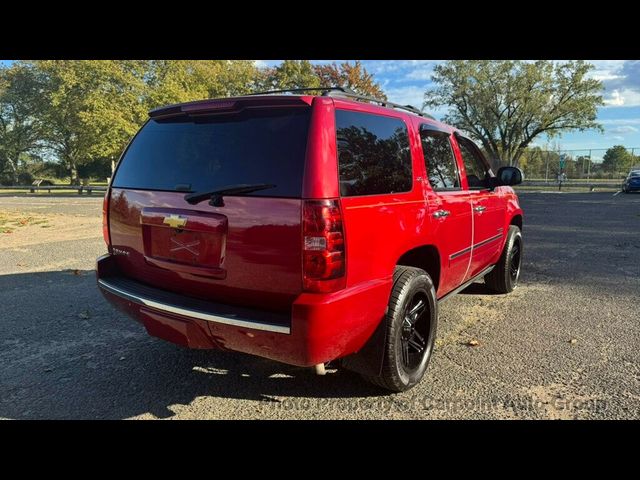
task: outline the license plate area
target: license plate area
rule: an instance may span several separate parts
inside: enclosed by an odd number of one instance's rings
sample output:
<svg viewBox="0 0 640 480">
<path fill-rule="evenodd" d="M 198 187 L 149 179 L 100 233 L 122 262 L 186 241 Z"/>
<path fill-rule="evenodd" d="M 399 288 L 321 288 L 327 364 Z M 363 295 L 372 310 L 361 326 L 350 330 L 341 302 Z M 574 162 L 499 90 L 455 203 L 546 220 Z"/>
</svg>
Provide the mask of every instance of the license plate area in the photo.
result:
<svg viewBox="0 0 640 480">
<path fill-rule="evenodd" d="M 141 213 L 141 222 L 144 248 L 144 255 L 147 262 L 155 266 L 186 274 L 210 276 L 221 278 L 225 277 L 224 265 L 227 230 L 228 226 L 226 216 L 214 213 L 196 212 L 187 210 L 154 208 L 144 208 Z"/>
</svg>

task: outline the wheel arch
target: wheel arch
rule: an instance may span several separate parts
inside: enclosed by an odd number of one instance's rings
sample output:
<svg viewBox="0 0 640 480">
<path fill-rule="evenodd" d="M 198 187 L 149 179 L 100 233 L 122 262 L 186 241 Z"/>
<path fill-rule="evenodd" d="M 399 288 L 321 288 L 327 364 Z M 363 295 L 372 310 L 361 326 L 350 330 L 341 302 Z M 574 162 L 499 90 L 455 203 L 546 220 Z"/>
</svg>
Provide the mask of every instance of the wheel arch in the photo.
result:
<svg viewBox="0 0 640 480">
<path fill-rule="evenodd" d="M 436 246 L 430 244 L 415 247 L 403 253 L 396 262 L 396 265 L 408 266 L 422 269 L 426 271 L 433 281 L 436 292 L 437 292 L 440 284 L 441 272 L 441 259 L 440 254 Z"/>
<path fill-rule="evenodd" d="M 512 218 L 510 222 L 510 225 L 514 225 L 518 227 L 522 232 L 523 228 L 523 218 L 521 214 L 517 212 Z"/>
</svg>

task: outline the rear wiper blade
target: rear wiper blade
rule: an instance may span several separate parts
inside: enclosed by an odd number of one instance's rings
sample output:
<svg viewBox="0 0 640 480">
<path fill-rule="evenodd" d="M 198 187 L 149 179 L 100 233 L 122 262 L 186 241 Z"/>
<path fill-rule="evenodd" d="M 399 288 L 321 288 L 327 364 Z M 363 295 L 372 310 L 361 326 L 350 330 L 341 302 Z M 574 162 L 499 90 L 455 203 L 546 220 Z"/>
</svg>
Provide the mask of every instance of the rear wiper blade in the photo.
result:
<svg viewBox="0 0 640 480">
<path fill-rule="evenodd" d="M 277 187 L 273 184 L 263 184 L 240 184 L 227 186 L 214 190 L 203 192 L 190 193 L 184 196 L 185 201 L 193 205 L 202 202 L 203 200 L 210 199 L 210 205 L 218 207 L 224 206 L 222 198 L 225 195 L 240 195 L 250 193 L 257 191 Z"/>
</svg>

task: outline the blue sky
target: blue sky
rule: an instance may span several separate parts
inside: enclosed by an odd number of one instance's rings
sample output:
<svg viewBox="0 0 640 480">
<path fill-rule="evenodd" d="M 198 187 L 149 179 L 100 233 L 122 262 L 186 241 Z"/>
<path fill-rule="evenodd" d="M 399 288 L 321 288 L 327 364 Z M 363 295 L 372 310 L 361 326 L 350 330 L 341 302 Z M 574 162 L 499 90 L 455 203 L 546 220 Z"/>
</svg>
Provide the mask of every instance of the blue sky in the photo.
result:
<svg viewBox="0 0 640 480">
<path fill-rule="evenodd" d="M 553 145 L 566 150 L 589 149 L 606 149 L 617 143 L 640 151 L 640 60 L 598 60 L 590 62 L 596 66 L 592 76 L 603 81 L 605 87 L 604 96 L 606 105 L 598 110 L 598 119 L 605 129 L 604 133 L 593 131 L 566 133 L 562 137 L 554 139 Z M 374 74 L 375 78 L 382 86 L 391 101 L 402 104 L 411 104 L 420 108 L 424 92 L 431 86 L 431 76 L 433 68 L 438 62 L 430 60 L 364 60 L 363 63 L 369 72 Z M 256 63 L 263 65 L 277 65 L 280 61 L 276 60 L 260 61 Z M 539 138 L 536 143 L 543 148 L 547 143 L 546 138 Z M 439 119 L 445 112 L 443 111 L 430 111 Z M 604 152 L 593 152 L 594 160 Z M 313 63 L 326 63 L 330 60 L 314 60 Z M 5 60 L 0 63 L 11 63 Z"/>
<path fill-rule="evenodd" d="M 591 76 L 603 81 L 605 89 L 604 94 L 606 105 L 598 110 L 598 121 L 604 126 L 605 132 L 591 131 L 568 133 L 559 138 L 554 138 L 553 145 L 565 150 L 592 149 L 605 149 L 617 144 L 636 149 L 636 153 L 640 153 L 640 61 L 626 61 L 622 60 L 608 61 L 590 61 L 595 67 Z M 366 68 L 382 86 L 390 100 L 402 104 L 411 104 L 421 108 L 424 92 L 432 85 L 431 76 L 433 68 L 440 61 L 420 60 L 367 60 L 362 62 Z M 548 140 L 543 137 L 537 140 L 536 144 L 544 148 Z M 429 112 L 438 118 L 445 114 L 445 110 Z M 593 151 L 592 155 L 594 159 L 600 157 L 604 152 Z M 265 61 L 266 65 L 277 65 L 280 61 Z M 319 60 L 312 63 L 325 63 L 329 60 Z"/>
</svg>

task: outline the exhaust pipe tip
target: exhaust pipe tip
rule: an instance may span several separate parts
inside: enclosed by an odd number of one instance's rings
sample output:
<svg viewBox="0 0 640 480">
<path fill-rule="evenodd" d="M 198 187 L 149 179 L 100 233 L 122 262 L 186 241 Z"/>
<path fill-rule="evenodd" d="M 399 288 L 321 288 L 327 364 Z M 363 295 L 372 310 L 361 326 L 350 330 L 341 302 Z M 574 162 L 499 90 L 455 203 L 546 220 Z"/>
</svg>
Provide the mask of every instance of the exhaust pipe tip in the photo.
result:
<svg viewBox="0 0 640 480">
<path fill-rule="evenodd" d="M 314 366 L 315 372 L 317 375 L 321 375 L 322 376 L 326 375 L 326 371 L 324 363 L 319 363 Z"/>
</svg>

